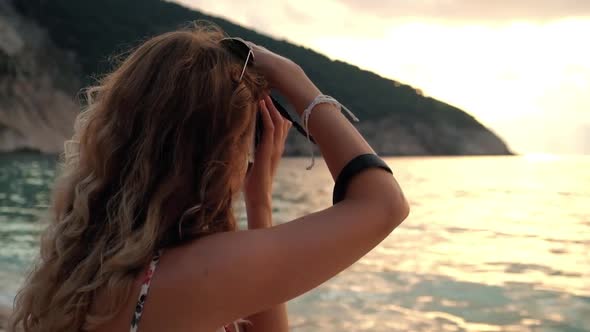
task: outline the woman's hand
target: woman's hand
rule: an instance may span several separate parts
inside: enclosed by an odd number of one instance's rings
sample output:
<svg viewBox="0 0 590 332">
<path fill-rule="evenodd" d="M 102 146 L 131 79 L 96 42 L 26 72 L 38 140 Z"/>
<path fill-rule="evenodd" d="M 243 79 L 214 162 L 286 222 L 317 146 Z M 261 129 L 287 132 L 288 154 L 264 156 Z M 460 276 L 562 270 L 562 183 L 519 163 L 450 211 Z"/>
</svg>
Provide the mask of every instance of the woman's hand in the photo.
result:
<svg viewBox="0 0 590 332">
<path fill-rule="evenodd" d="M 244 183 L 244 196 L 248 217 L 248 222 L 249 228 L 253 228 L 268 227 L 272 225 L 271 213 L 272 209 L 272 184 L 275 173 L 284 149 L 284 145 L 288 132 L 292 125 L 291 122 L 283 118 L 273 104 L 268 94 L 260 103 L 260 110 L 264 125 L 262 138 L 255 152 L 254 162 L 247 174 Z"/>
<path fill-rule="evenodd" d="M 271 89 L 276 89 L 284 95 L 294 107 L 296 112 L 300 114 L 318 94 L 322 93 L 307 76 L 301 67 L 291 60 L 269 50 L 259 45 L 246 41 L 247 44 L 252 48 L 254 55 L 255 65 L 265 77 L 269 84 Z"/>
<path fill-rule="evenodd" d="M 275 88 L 280 89 L 285 86 L 284 81 L 285 75 L 296 72 L 301 70 L 299 66 L 291 60 L 269 50 L 262 46 L 246 41 L 246 42 L 251 48 L 254 54 L 255 66 L 260 70 L 267 80 L 271 88 Z"/>
</svg>

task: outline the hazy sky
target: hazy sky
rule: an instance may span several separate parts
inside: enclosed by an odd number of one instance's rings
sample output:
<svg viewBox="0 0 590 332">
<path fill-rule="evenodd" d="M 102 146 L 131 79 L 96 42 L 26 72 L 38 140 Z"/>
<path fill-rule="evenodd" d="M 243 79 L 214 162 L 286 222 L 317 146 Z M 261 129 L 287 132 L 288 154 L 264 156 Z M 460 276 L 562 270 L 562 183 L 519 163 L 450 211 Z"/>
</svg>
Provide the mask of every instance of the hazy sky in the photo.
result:
<svg viewBox="0 0 590 332">
<path fill-rule="evenodd" d="M 499 134 L 518 153 L 590 153 L 590 26 L 590 0 L 314 0 L 281 1 L 275 0 L 178 0 L 178 2 L 216 16 L 221 16 L 246 27 L 314 49 L 334 59 L 340 59 L 421 89 L 425 94 L 462 108 Z"/>
</svg>

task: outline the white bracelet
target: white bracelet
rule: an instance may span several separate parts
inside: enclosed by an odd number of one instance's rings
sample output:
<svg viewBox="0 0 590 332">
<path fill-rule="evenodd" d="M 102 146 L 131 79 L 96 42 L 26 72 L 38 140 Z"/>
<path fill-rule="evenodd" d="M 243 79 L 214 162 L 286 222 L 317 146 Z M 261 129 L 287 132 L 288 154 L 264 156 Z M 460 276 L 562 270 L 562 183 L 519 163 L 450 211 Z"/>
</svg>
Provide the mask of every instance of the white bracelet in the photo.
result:
<svg viewBox="0 0 590 332">
<path fill-rule="evenodd" d="M 309 117 L 311 113 L 315 106 L 321 103 L 327 103 L 335 105 L 340 111 L 344 108 L 347 112 L 353 121 L 358 122 L 359 120 L 350 110 L 340 103 L 334 98 L 328 95 L 320 94 L 314 98 L 314 99 L 309 105 L 302 113 L 303 122 L 303 126 L 307 134 L 308 144 L 310 148 L 311 158 L 311 164 L 305 168 L 308 170 L 311 170 L 315 163 L 315 159 L 314 155 L 313 146 L 310 139 L 310 135 L 308 127 Z"/>
</svg>

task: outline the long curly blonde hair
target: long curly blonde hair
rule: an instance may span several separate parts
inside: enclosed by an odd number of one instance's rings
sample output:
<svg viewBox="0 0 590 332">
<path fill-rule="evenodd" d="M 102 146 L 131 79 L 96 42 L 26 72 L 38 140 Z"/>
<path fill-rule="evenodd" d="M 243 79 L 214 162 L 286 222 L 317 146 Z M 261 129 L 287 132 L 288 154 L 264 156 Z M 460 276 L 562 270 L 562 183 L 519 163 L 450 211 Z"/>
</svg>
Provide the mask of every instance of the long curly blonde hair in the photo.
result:
<svg viewBox="0 0 590 332">
<path fill-rule="evenodd" d="M 243 64 L 218 43 L 225 35 L 221 29 L 210 24 L 196 23 L 187 28 L 153 37 L 136 48 L 116 69 L 87 91 L 87 107 L 76 119 L 73 141 L 67 142 L 60 175 L 54 186 L 48 226 L 42 235 L 39 259 L 16 297 L 10 328 L 14 330 L 35 331 L 75 331 L 92 329 L 115 316 L 129 295 L 136 277 L 157 249 L 174 246 L 212 233 L 235 230 L 235 222 L 232 205 L 243 178 L 258 102 L 268 90 L 266 79 L 254 68 L 249 68 L 243 78 L 239 80 Z M 101 307 L 91 305 L 99 291 L 105 292 L 109 303 Z"/>
</svg>

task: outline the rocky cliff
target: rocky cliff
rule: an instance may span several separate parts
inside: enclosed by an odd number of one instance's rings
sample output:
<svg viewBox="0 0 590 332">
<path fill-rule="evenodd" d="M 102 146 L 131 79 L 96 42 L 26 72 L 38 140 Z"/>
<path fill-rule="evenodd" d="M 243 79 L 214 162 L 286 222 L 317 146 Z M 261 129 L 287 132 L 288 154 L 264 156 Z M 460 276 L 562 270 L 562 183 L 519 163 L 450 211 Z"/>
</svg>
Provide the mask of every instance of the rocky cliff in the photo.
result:
<svg viewBox="0 0 590 332">
<path fill-rule="evenodd" d="M 49 153 L 55 153 L 61 151 L 64 139 L 72 135 L 73 121 L 78 108 L 72 93 L 79 86 L 78 67 L 73 54 L 62 51 L 56 47 L 43 29 L 33 22 L 18 15 L 7 0 L 0 0 L 0 151 L 9 151 L 19 149 L 31 149 Z"/>
</svg>

